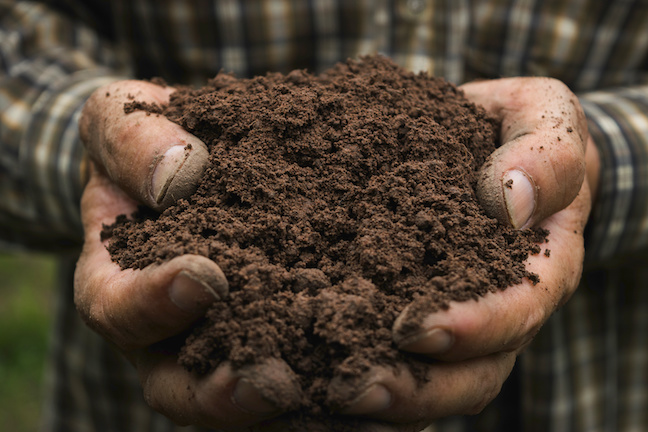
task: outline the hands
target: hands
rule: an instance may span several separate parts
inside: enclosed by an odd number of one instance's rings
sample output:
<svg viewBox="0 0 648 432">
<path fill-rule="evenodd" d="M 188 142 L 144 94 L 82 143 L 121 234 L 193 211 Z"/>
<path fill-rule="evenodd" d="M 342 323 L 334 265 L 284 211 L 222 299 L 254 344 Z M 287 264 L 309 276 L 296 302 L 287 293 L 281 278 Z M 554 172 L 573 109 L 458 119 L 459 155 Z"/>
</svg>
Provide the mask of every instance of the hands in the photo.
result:
<svg viewBox="0 0 648 432">
<path fill-rule="evenodd" d="M 166 102 L 173 89 L 138 81 L 120 81 L 97 90 L 87 102 L 80 120 L 81 136 L 93 162 L 90 178 L 82 199 L 82 214 L 86 240 L 75 274 L 75 302 L 82 316 L 90 326 L 115 345 L 137 367 L 146 400 L 154 408 L 180 424 L 194 424 L 222 428 L 251 425 L 288 409 L 299 395 L 299 389 L 288 366 L 279 361 L 234 372 L 226 363 L 207 376 L 199 378 L 177 365 L 177 353 L 162 342 L 181 332 L 202 316 L 209 305 L 228 294 L 228 284 L 219 266 L 205 257 L 190 255 L 181 256 L 159 266 L 152 266 L 140 271 L 122 270 L 112 261 L 100 238 L 102 224 L 111 224 L 119 214 L 132 214 L 140 202 L 160 210 L 193 191 L 208 162 L 208 153 L 205 144 L 166 118 L 138 111 L 125 115 L 124 103 L 134 100 L 160 104 Z M 249 384 L 253 380 L 264 385 L 262 390 Z M 270 403 L 267 399 L 278 400 L 280 405 Z"/>
<path fill-rule="evenodd" d="M 487 295 L 476 302 L 454 303 L 448 310 L 432 313 L 422 321 L 418 330 L 405 334 L 400 326 L 409 312 L 406 308 L 393 327 L 394 340 L 402 350 L 426 355 L 442 361 L 430 365 L 427 384 L 418 387 L 407 370 L 395 371 L 378 367 L 368 375 L 348 412 L 391 423 L 381 429 L 395 431 L 416 430 L 416 426 L 451 414 L 477 414 L 496 396 L 512 368 L 516 357 L 531 341 L 542 325 L 557 308 L 567 300 L 577 287 L 581 274 L 583 258 L 583 233 L 598 182 L 599 163 L 597 150 L 588 135 L 585 118 L 576 97 L 561 82 L 543 78 L 517 78 L 469 83 L 462 87 L 469 99 L 483 106 L 502 121 L 501 139 L 503 144 L 484 165 L 478 191 L 479 198 L 486 209 L 503 222 L 521 228 L 539 225 L 548 229 L 550 256 L 536 255 L 528 258 L 528 269 L 540 276 L 540 283 L 534 286 L 528 281 L 505 291 Z"/>
<path fill-rule="evenodd" d="M 478 195 L 490 213 L 518 228 L 540 225 L 550 230 L 550 256 L 530 256 L 527 267 L 541 278 L 539 285 L 528 283 L 470 302 L 453 304 L 449 310 L 430 314 L 415 333 L 403 334 L 398 319 L 394 327 L 394 340 L 402 350 L 425 354 L 441 361 L 430 366 L 428 383 L 420 387 L 408 371 L 377 367 L 366 375 L 365 385 L 349 391 L 349 404 L 343 414 L 367 417 L 367 430 L 417 431 L 434 419 L 450 415 L 477 413 L 498 394 L 517 357 L 553 311 L 569 297 L 578 284 L 583 260 L 583 232 L 598 180 L 598 154 L 588 135 L 585 119 L 575 96 L 560 82 L 541 78 L 483 81 L 462 86 L 468 97 L 501 119 L 503 144 L 485 165 Z M 180 333 L 198 319 L 212 302 L 227 295 L 228 284 L 218 265 L 203 257 L 187 255 L 140 271 L 122 270 L 112 261 L 98 237 L 104 223 L 112 223 L 118 214 L 131 214 L 139 202 L 160 210 L 192 192 L 207 163 L 208 153 L 203 143 L 164 117 L 138 112 L 125 115 L 122 106 L 131 99 L 164 104 L 172 90 L 143 82 L 125 80 L 98 90 L 87 103 L 80 122 L 81 134 L 94 164 L 82 202 L 86 240 L 75 278 L 75 302 L 88 324 L 117 346 L 138 369 L 145 396 L 153 407 L 180 424 L 194 424 L 220 428 L 246 427 L 273 417 L 295 405 L 301 391 L 289 367 L 280 361 L 236 372 L 226 364 L 201 379 L 176 365 L 175 352 L 164 349 L 160 342 Z M 252 376 L 258 387 L 259 375 L 265 378 L 261 389 L 251 386 Z"/>
</svg>

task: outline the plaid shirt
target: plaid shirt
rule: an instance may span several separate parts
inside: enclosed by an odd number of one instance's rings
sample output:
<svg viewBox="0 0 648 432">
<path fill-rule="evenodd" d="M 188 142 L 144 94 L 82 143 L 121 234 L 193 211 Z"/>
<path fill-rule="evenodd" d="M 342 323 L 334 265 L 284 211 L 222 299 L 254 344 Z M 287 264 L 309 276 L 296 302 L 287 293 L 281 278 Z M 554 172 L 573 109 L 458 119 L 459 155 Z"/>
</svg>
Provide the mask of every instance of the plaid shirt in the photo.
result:
<svg viewBox="0 0 648 432">
<path fill-rule="evenodd" d="M 345 58 L 380 51 L 411 70 L 425 70 L 458 83 L 477 78 L 530 75 L 553 76 L 568 84 L 579 96 L 589 121 L 590 131 L 602 154 L 600 193 L 589 224 L 587 239 L 587 272 L 577 293 L 563 309 L 555 313 L 522 358 L 502 394 L 481 416 L 440 421 L 437 430 L 459 430 L 598 431 L 648 431 L 648 423 L 648 231 L 648 0 L 150 0 L 65 0 L 31 1 L 0 0 L 0 239 L 5 243 L 58 249 L 81 242 L 78 202 L 84 182 L 85 162 L 77 131 L 78 115 L 87 96 L 99 86 L 122 77 L 147 78 L 160 75 L 170 82 L 201 84 L 221 68 L 245 76 L 304 67 L 318 72 Z M 46 431 L 168 431 L 175 427 L 143 405 L 132 370 L 97 337 L 81 325 L 73 310 L 70 281 L 65 279 L 53 348 L 52 400 L 45 415 Z"/>
</svg>

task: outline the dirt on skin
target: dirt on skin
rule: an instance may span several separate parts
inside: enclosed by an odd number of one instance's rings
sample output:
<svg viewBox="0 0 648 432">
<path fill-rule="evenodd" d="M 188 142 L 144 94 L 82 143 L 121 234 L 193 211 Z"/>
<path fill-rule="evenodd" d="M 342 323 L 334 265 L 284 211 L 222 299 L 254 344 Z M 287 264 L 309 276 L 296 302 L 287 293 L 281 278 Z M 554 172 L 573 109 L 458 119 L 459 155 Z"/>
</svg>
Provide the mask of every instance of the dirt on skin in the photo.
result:
<svg viewBox="0 0 648 432">
<path fill-rule="evenodd" d="M 518 284 L 525 278 L 537 283 L 537 276 L 526 271 L 524 263 L 529 254 L 538 254 L 548 232 L 540 229 L 516 231 L 485 215 L 474 194 L 477 172 L 497 146 L 499 125 L 481 108 L 466 100 L 460 90 L 442 79 L 406 71 L 384 57 L 375 56 L 342 62 L 318 77 L 301 70 L 246 79 L 220 73 L 203 88 L 179 88 L 165 107 L 147 106 L 134 101 L 125 107 L 164 115 L 204 141 L 210 150 L 210 165 L 196 193 L 159 214 L 143 209 L 129 217 L 123 216 L 104 231 L 112 258 L 123 268 L 138 269 L 185 254 L 201 254 L 220 265 L 230 284 L 229 298 L 216 302 L 187 338 L 178 358 L 182 366 L 203 375 L 227 360 L 237 369 L 275 357 L 289 364 L 303 390 L 301 399 L 287 402 L 294 430 L 316 430 L 315 424 L 328 424 L 328 428 L 353 430 L 353 422 L 328 419 L 344 398 L 328 388 L 332 379 L 358 380 L 373 366 L 406 363 L 418 379 L 425 380 L 426 361 L 398 350 L 393 342 L 392 327 L 401 310 L 413 303 L 414 312 L 402 330 L 413 329 L 425 314 L 448 307 L 451 301 L 466 301 Z"/>
</svg>

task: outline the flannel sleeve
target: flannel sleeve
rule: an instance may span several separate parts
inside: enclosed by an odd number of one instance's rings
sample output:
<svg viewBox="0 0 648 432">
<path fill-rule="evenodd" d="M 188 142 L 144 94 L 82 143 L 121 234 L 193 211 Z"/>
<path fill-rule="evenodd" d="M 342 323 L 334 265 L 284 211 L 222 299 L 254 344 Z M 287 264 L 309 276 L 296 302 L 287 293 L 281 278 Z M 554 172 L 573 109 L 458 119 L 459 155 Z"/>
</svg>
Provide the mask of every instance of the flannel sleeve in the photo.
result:
<svg viewBox="0 0 648 432">
<path fill-rule="evenodd" d="M 82 235 L 79 211 L 79 202 L 85 179 L 85 154 L 79 139 L 77 123 L 84 102 L 95 89 L 124 75 L 124 69 L 111 46 L 90 27 L 38 2 L 0 0 L 0 246 L 23 246 L 42 249 L 56 249 L 80 243 Z"/>
<path fill-rule="evenodd" d="M 586 239 L 587 261 L 592 262 L 622 258 L 628 254 L 647 249 L 648 243 L 648 85 L 591 92 L 579 95 L 588 120 L 590 133 L 600 152 L 601 158 L 601 172 L 598 196 L 591 216 Z"/>
</svg>

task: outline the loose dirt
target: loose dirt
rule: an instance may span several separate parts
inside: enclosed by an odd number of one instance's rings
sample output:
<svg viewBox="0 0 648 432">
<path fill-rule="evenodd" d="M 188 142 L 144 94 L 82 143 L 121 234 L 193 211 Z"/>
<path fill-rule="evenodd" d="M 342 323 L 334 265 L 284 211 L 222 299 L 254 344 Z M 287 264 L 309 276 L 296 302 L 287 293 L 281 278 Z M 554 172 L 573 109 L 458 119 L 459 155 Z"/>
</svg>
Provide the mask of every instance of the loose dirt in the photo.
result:
<svg viewBox="0 0 648 432">
<path fill-rule="evenodd" d="M 110 238 L 109 251 L 122 268 L 140 269 L 186 253 L 208 256 L 222 268 L 230 284 L 229 298 L 216 302 L 188 336 L 178 358 L 182 366 L 203 375 L 227 360 L 237 368 L 275 358 L 283 359 L 295 373 L 304 393 L 302 399 L 291 406 L 295 427 L 314 430 L 307 422 L 337 410 L 339 400 L 326 389 L 333 378 L 356 380 L 372 366 L 406 363 L 418 379 L 425 380 L 426 360 L 398 351 L 391 336 L 394 320 L 408 304 L 416 310 L 405 330 L 428 312 L 446 308 L 453 301 L 475 300 L 487 293 L 505 289 L 527 278 L 536 283 L 538 277 L 524 269 L 528 255 L 538 253 L 547 233 L 542 230 L 515 231 L 485 214 L 474 195 L 478 170 L 497 146 L 499 126 L 483 109 L 466 100 L 460 90 L 442 79 L 407 72 L 384 57 L 374 56 L 341 63 L 318 77 L 298 69 L 286 75 L 273 73 L 247 80 L 220 73 L 203 88 L 178 88 L 167 107 L 146 106 L 133 101 L 126 109 L 144 109 L 172 120 L 203 140 L 210 150 L 211 163 L 195 194 L 159 214 L 143 209 L 105 229 L 103 235 Z"/>
</svg>

